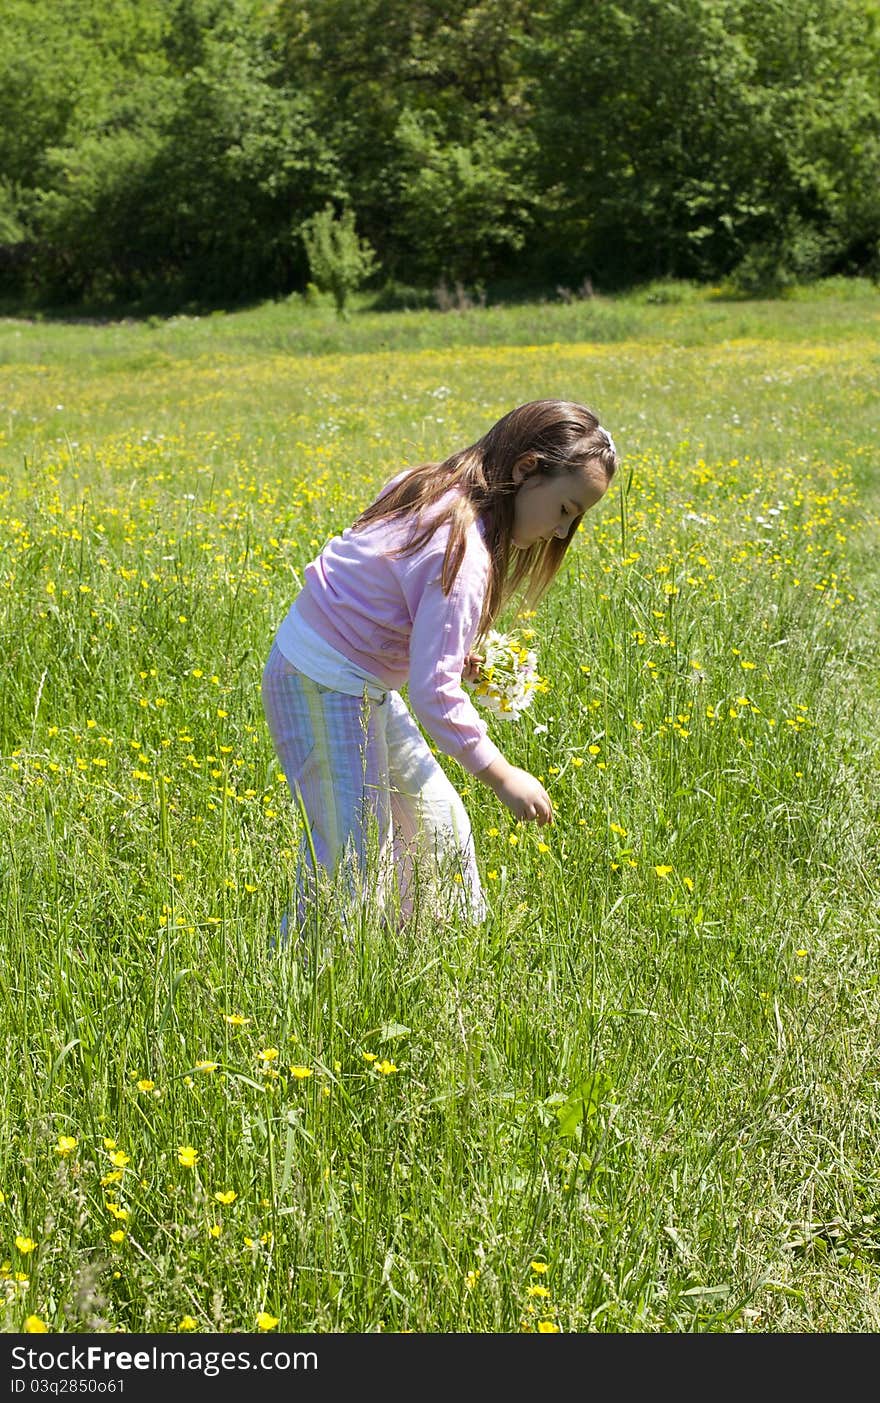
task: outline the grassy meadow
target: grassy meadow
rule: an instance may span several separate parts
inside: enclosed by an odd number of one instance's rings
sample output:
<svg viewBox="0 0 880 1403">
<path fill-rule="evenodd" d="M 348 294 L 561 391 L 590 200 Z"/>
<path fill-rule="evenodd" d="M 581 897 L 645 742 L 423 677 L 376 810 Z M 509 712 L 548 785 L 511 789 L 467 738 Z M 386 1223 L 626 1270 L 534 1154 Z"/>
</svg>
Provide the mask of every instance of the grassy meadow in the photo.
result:
<svg viewBox="0 0 880 1403">
<path fill-rule="evenodd" d="M 834 283 L 777 303 L 729 302 L 692 290 L 446 313 L 357 311 L 347 323 L 295 300 L 233 314 L 133 323 L 0 322 L 0 927 L 3 1073 L 0 1088 L 0 1325 L 5 1332 L 862 1332 L 880 1329 L 880 957 L 877 860 L 880 561 L 877 391 L 880 295 L 871 285 Z M 516 403 L 548 395 L 584 400 L 611 429 L 624 463 L 611 492 L 585 521 L 554 587 L 534 616 L 501 621 L 530 630 L 549 689 L 517 724 L 490 722 L 508 758 L 541 776 L 557 808 L 552 828 L 517 825 L 490 792 L 446 761 L 473 819 L 491 915 L 479 929 L 420 922 L 392 936 L 366 911 L 356 929 L 325 928 L 320 962 L 271 948 L 290 893 L 299 826 L 263 720 L 258 682 L 270 643 L 308 561 L 398 467 L 463 447 Z"/>
</svg>

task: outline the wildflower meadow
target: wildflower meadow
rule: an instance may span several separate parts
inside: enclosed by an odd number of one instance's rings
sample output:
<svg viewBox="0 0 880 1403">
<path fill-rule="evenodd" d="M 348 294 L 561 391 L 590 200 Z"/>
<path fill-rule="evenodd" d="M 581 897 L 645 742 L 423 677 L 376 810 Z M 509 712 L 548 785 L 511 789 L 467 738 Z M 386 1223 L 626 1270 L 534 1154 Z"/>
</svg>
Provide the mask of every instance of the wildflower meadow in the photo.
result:
<svg viewBox="0 0 880 1403">
<path fill-rule="evenodd" d="M 382 314 L 278 303 L 235 314 L 107 324 L 0 321 L 0 949 L 0 1321 L 8 1332 L 854 1332 L 880 1328 L 878 741 L 880 565 L 877 385 L 879 296 L 873 285 L 829 283 L 773 304 L 671 290 L 561 305 Z M 292 891 L 299 822 L 265 728 L 258 684 L 272 638 L 308 562 L 396 470 L 469 444 L 514 404 L 547 395 L 587 402 L 613 433 L 623 465 L 605 500 L 585 519 L 556 584 L 534 612 L 514 606 L 498 624 L 536 654 L 541 683 L 518 716 L 486 716 L 507 757 L 538 775 L 554 800 L 553 826 L 518 825 L 489 792 L 444 759 L 473 819 L 490 914 L 479 928 L 420 917 L 395 935 L 367 908 L 352 926 L 325 921 L 310 960 L 274 940 Z"/>
</svg>

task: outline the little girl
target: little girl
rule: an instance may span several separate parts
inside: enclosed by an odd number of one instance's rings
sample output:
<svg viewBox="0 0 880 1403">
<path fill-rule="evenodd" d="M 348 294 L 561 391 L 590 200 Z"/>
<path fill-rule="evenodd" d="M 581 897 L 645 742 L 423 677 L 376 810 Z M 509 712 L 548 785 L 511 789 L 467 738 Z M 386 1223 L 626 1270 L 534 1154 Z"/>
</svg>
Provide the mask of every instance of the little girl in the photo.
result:
<svg viewBox="0 0 880 1403">
<path fill-rule="evenodd" d="M 519 821 L 552 822 L 551 799 L 535 776 L 506 762 L 462 687 L 463 676 L 473 681 L 480 658 L 471 652 L 508 600 L 522 588 L 527 603 L 534 604 L 553 580 L 582 515 L 604 495 L 618 463 L 614 442 L 592 411 L 576 403 L 549 399 L 526 403 L 504 415 L 479 441 L 442 461 L 409 468 L 393 478 L 350 528 L 333 538 L 306 568 L 303 587 L 278 629 L 262 678 L 263 705 L 274 745 L 296 803 L 307 821 L 298 861 L 297 922 L 301 932 L 317 893 L 315 861 L 326 879 L 343 875 L 347 892 L 364 897 L 370 884 L 384 906 L 396 894 L 401 922 L 411 916 L 418 892 L 453 893 L 463 915 L 476 922 L 485 912 L 470 824 L 459 796 L 424 740 L 416 719 L 437 747 L 495 793 Z M 379 854 L 378 876 L 368 877 L 371 842 Z M 398 689 L 407 683 L 412 716 Z"/>
</svg>

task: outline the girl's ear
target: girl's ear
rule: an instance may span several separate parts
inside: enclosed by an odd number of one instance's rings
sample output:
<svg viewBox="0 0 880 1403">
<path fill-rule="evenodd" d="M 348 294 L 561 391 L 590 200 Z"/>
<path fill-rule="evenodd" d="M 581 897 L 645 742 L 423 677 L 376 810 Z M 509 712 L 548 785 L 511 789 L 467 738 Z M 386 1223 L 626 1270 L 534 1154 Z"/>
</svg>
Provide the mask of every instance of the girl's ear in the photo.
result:
<svg viewBox="0 0 880 1403">
<path fill-rule="evenodd" d="M 538 455 L 532 451 L 520 456 L 515 462 L 511 471 L 512 482 L 517 486 L 534 473 L 538 465 Z"/>
</svg>

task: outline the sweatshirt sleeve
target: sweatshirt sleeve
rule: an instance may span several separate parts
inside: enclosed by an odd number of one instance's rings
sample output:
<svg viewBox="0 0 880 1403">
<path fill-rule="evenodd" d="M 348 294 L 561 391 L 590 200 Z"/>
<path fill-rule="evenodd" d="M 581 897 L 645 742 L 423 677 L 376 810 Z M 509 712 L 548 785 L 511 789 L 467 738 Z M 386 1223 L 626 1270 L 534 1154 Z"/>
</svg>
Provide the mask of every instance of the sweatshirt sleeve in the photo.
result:
<svg viewBox="0 0 880 1403">
<path fill-rule="evenodd" d="M 434 554 L 415 605 L 410 643 L 409 698 L 414 714 L 442 752 L 458 761 L 469 773 L 477 773 L 502 755 L 488 736 L 487 727 L 464 690 L 461 679 L 465 656 L 473 645 L 481 615 L 488 575 L 488 561 L 470 543 L 450 593 L 444 596 L 441 585 L 442 555 Z"/>
</svg>

